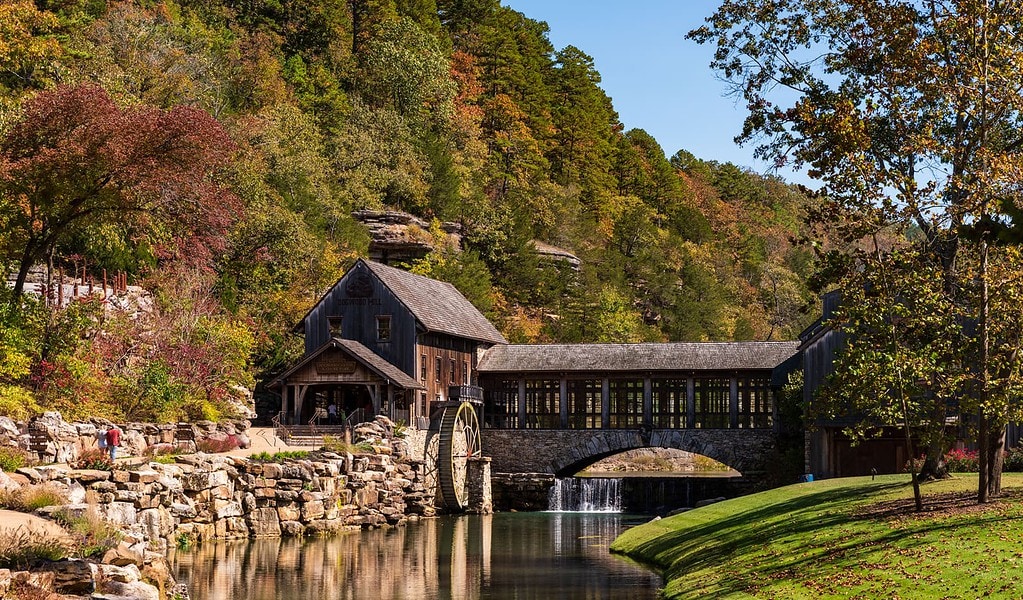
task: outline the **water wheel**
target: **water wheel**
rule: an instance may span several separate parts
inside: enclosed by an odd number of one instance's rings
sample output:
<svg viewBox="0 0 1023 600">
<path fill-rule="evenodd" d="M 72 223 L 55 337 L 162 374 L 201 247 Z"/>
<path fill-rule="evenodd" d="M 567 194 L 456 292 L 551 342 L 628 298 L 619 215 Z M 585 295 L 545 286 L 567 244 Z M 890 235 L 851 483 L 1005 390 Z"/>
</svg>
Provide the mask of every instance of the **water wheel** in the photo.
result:
<svg viewBox="0 0 1023 600">
<path fill-rule="evenodd" d="M 443 508 L 449 511 L 461 511 L 467 507 L 468 495 L 466 470 L 467 460 L 481 456 L 481 442 L 480 429 L 475 409 L 470 402 L 453 402 L 444 407 L 439 431 L 438 474 Z"/>
</svg>

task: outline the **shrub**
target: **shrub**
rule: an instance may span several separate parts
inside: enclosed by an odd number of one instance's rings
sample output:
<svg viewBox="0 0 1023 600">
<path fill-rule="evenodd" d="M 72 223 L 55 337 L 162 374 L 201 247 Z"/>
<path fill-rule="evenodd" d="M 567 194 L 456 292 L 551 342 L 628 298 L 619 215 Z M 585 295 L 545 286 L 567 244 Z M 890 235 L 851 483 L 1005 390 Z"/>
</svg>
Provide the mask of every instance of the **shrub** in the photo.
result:
<svg viewBox="0 0 1023 600">
<path fill-rule="evenodd" d="M 72 549 L 67 541 L 54 536 L 24 529 L 17 529 L 0 534 L 0 568 L 6 568 L 20 570 L 25 570 L 38 560 L 54 561 L 63 559 L 70 554 Z"/>
<path fill-rule="evenodd" d="M 235 435 L 229 435 L 222 439 L 210 437 L 204 438 L 196 442 L 197 451 L 210 454 L 226 452 L 239 448 L 241 445 L 238 439 Z"/>
<path fill-rule="evenodd" d="M 88 469 L 112 471 L 114 468 L 114 464 L 110 459 L 109 454 L 106 450 L 98 448 L 88 448 L 81 453 L 76 461 L 71 465 L 77 469 Z"/>
<path fill-rule="evenodd" d="M 27 485 L 14 490 L 8 490 L 0 493 L 0 506 L 22 512 L 32 512 L 40 508 L 65 504 L 67 500 L 63 491 L 49 484 Z"/>
<path fill-rule="evenodd" d="M 951 449 L 944 457 L 947 469 L 950 472 L 962 473 L 967 472 L 977 472 L 979 469 L 978 451 L 974 450 Z"/>
<path fill-rule="evenodd" d="M 308 457 L 310 453 L 309 451 L 296 450 L 297 451 L 283 451 L 272 454 L 265 452 L 266 451 L 253 454 L 249 458 L 254 461 L 261 462 L 283 462 L 289 459 L 303 459 Z"/>
<path fill-rule="evenodd" d="M 31 457 L 27 452 L 19 448 L 11 446 L 0 446 L 0 471 L 8 472 L 12 472 L 19 468 L 31 463 Z"/>
<path fill-rule="evenodd" d="M 56 515 L 56 519 L 73 532 L 79 539 L 79 554 L 85 558 L 102 556 L 106 551 L 115 547 L 124 536 L 123 532 L 115 525 L 103 519 L 94 505 L 90 505 L 84 514 L 78 517 L 72 517 L 63 512 Z"/>
<path fill-rule="evenodd" d="M 372 444 L 365 442 L 361 442 L 354 444 L 347 442 L 342 438 L 331 436 L 324 436 L 324 442 L 323 449 L 327 451 L 341 454 L 345 453 L 356 454 L 364 454 L 373 452 Z"/>
<path fill-rule="evenodd" d="M 1004 471 L 1013 472 L 1023 472 L 1023 447 L 1017 447 L 1009 449 L 1005 454 Z"/>
</svg>

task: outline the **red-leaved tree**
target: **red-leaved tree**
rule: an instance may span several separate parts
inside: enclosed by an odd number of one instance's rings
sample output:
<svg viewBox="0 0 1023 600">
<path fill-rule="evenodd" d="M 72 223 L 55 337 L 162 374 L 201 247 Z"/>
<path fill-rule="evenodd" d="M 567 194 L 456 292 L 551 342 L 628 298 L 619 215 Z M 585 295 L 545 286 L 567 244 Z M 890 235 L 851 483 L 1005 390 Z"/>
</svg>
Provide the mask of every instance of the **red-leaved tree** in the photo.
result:
<svg viewBox="0 0 1023 600">
<path fill-rule="evenodd" d="M 18 270 L 13 299 L 18 302 L 30 267 L 47 256 L 63 238 L 89 226 L 128 220 L 157 225 L 172 233 L 176 250 L 194 260 L 207 258 L 220 241 L 238 209 L 238 200 L 215 181 L 214 175 L 231 160 L 234 145 L 220 124 L 203 110 L 181 106 L 166 111 L 148 106 L 119 107 L 102 87 L 85 84 L 40 93 L 26 102 L 23 111 L 0 141 L 0 250 L 8 264 L 16 264 Z"/>
</svg>

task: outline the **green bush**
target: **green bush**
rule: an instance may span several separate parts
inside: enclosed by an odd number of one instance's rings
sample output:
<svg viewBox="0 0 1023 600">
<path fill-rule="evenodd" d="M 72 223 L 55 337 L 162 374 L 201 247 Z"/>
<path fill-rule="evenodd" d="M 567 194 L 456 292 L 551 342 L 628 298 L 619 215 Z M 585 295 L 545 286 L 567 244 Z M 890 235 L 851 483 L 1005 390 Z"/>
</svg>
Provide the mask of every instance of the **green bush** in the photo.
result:
<svg viewBox="0 0 1023 600">
<path fill-rule="evenodd" d="M 55 561 L 63 559 L 71 554 L 71 549 L 68 542 L 53 536 L 36 532 L 31 532 L 24 529 L 18 529 L 0 534 L 0 568 L 4 568 L 16 570 L 26 570 L 39 560 Z"/>
<path fill-rule="evenodd" d="M 104 520 L 94 506 L 90 506 L 84 515 L 73 517 L 61 512 L 55 515 L 56 520 L 72 531 L 78 539 L 78 552 L 83 558 L 100 557 L 107 551 L 115 547 L 123 539 L 124 534 L 116 525 Z"/>
<path fill-rule="evenodd" d="M 32 512 L 40 508 L 65 504 L 67 499 L 62 491 L 48 484 L 26 485 L 14 490 L 7 490 L 0 493 L 0 507 L 21 512 Z"/>
<path fill-rule="evenodd" d="M 297 451 L 282 451 L 271 454 L 265 451 L 253 454 L 249 458 L 254 461 L 261 462 L 274 462 L 279 463 L 291 459 L 303 459 L 308 457 L 310 453 L 309 451 L 295 450 Z"/>
<path fill-rule="evenodd" d="M 1009 472 L 1023 472 L 1023 447 L 1015 447 L 1008 450 L 1005 454 L 1003 470 Z"/>
<path fill-rule="evenodd" d="M 0 449 L 0 471 L 8 472 L 12 472 L 31 463 L 30 455 L 25 451 L 15 447 L 9 446 L 2 446 Z"/>
</svg>

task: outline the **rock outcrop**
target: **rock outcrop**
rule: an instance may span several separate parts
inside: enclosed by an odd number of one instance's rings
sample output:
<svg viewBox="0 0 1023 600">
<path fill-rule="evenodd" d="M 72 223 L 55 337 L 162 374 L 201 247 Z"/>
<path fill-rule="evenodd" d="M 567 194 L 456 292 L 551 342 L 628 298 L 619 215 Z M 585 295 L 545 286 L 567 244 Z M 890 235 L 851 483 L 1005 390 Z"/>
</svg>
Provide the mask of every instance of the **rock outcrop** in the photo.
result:
<svg viewBox="0 0 1023 600">
<path fill-rule="evenodd" d="M 369 249 L 369 258 L 375 261 L 386 263 L 419 259 L 436 249 L 437 240 L 430 234 L 430 223 L 407 213 L 396 211 L 359 210 L 353 213 L 353 217 L 367 227 L 371 238 Z M 456 223 L 445 222 L 440 224 L 441 231 L 445 234 L 444 243 L 457 250 L 461 248 L 461 226 Z"/>
</svg>

